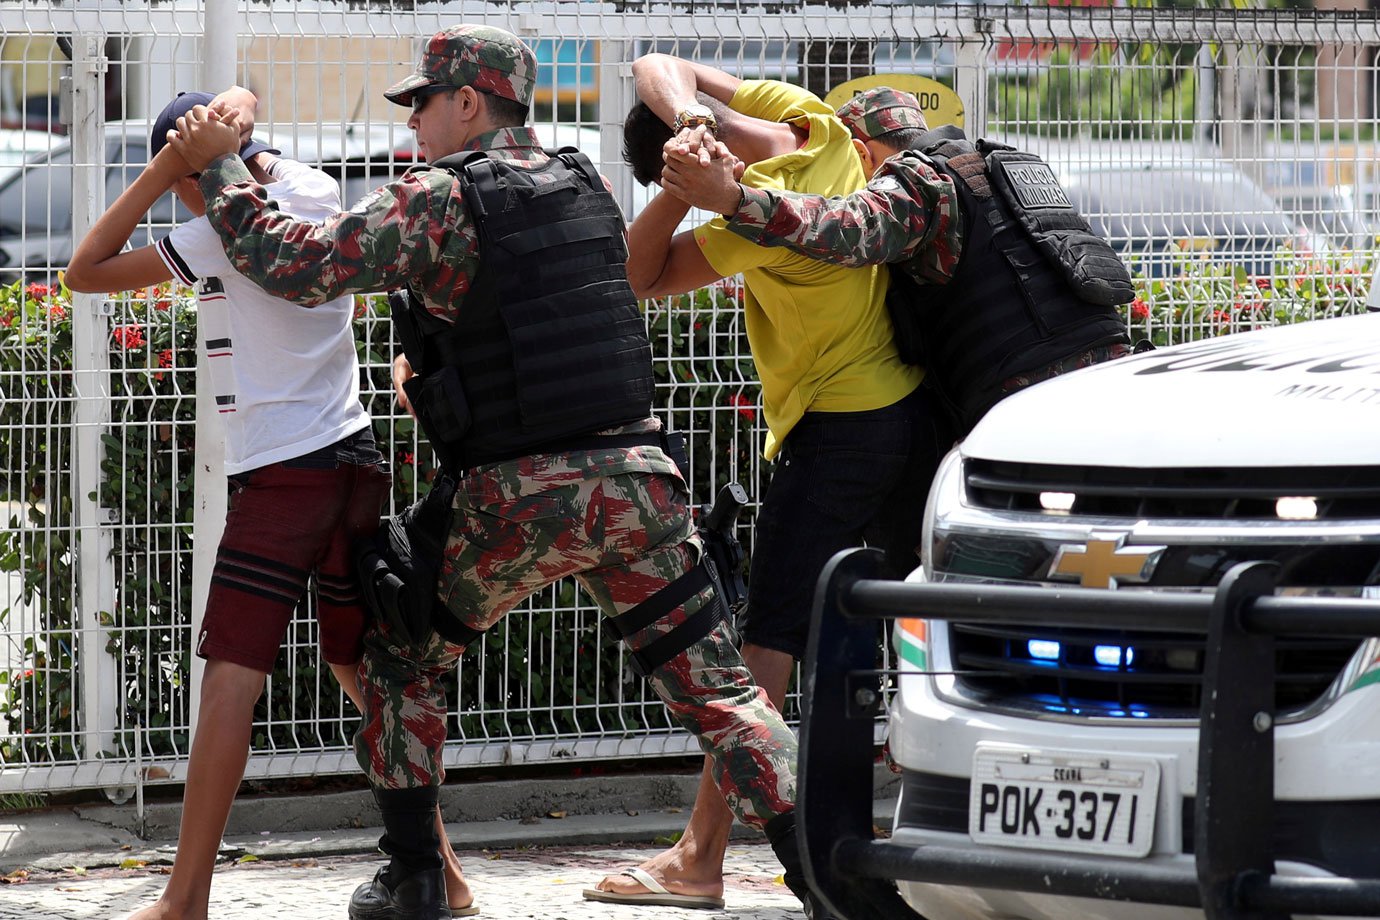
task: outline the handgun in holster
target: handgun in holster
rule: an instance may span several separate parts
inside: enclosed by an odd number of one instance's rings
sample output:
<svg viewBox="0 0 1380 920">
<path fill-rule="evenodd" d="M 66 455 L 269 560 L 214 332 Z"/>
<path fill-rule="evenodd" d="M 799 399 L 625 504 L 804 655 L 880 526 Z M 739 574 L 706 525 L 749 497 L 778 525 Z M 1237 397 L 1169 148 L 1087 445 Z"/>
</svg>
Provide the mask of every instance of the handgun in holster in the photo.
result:
<svg viewBox="0 0 1380 920">
<path fill-rule="evenodd" d="M 706 554 L 713 564 L 725 611 L 731 619 L 746 604 L 747 592 L 742 573 L 745 553 L 736 533 L 737 519 L 749 500 L 745 489 L 735 481 L 722 486 L 711 504 L 702 505 L 697 509 L 698 529 Z"/>
<path fill-rule="evenodd" d="M 397 515 L 383 518 L 375 535 L 355 540 L 352 550 L 365 604 L 378 618 L 387 623 L 400 644 L 418 646 L 424 643 L 436 627 L 437 606 L 436 585 L 450 523 L 452 501 L 457 485 L 455 479 L 439 471 L 427 495 Z"/>
</svg>

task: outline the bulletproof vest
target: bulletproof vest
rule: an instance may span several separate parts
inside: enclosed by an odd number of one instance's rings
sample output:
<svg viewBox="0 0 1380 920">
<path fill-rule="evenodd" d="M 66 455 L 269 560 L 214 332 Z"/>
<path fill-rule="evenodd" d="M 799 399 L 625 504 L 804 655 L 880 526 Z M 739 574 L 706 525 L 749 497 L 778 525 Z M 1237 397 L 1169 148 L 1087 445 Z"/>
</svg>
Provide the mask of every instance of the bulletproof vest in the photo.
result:
<svg viewBox="0 0 1380 920">
<path fill-rule="evenodd" d="M 1014 375 L 1050 366 L 1060 360 L 1100 346 L 1127 342 L 1125 323 L 1115 307 L 1135 298 L 1128 271 L 1111 246 L 1096 235 L 1068 200 L 1052 171 L 1039 157 L 988 141 L 969 142 L 957 127 L 947 126 L 926 132 L 917 153 L 954 182 L 964 219 L 964 241 L 953 279 L 942 285 L 925 284 L 903 265 L 893 268 L 892 313 L 908 311 L 923 353 L 902 356 L 925 364 L 928 377 L 953 408 L 965 432 L 1002 396 L 1002 383 Z M 906 351 L 905 334 L 899 333 L 898 344 Z"/>
<path fill-rule="evenodd" d="M 400 341 L 417 377 L 407 385 L 407 394 L 431 443 L 446 467 L 453 470 L 525 455 L 600 446 L 595 432 L 649 417 L 654 384 L 649 339 L 636 300 L 626 278 L 624 228 L 620 211 L 587 156 L 566 147 L 539 166 L 524 167 L 473 152 L 445 158 L 432 165 L 452 169 L 460 179 L 469 215 L 478 231 L 480 265 L 453 324 L 430 315 L 414 294 L 403 317 L 393 314 Z"/>
</svg>

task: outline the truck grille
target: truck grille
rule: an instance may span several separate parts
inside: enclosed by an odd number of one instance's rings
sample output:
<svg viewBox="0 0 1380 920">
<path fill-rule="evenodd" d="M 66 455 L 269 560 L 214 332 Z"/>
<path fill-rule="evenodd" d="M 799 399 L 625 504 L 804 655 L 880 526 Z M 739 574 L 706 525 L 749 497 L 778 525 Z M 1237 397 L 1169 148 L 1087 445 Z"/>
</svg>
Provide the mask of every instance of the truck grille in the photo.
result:
<svg viewBox="0 0 1380 920">
<path fill-rule="evenodd" d="M 1281 498 L 1303 496 L 1317 500 L 1316 520 L 1380 519 L 1380 467 L 1274 468 L 1120 468 L 1048 465 L 968 459 L 965 470 L 969 501 L 975 506 L 996 510 L 1041 511 L 1040 494 L 1052 492 L 1075 495 L 1070 514 L 1165 520 L 1189 518 L 1277 520 L 1276 502 Z"/>
<path fill-rule="evenodd" d="M 1008 627 L 955 623 L 950 626 L 955 670 L 966 673 L 957 680 L 972 696 L 1009 707 L 1085 717 L 1164 718 L 1196 718 L 1200 710 L 1205 636 L 1188 634 L 1117 632 L 1070 629 L 1022 630 Z M 1276 712 L 1282 716 L 1298 712 L 1320 699 L 1360 646 L 1356 641 L 1280 638 L 1276 648 Z"/>
<path fill-rule="evenodd" d="M 1045 515 L 1076 526 L 1080 518 L 1095 519 L 1100 526 L 1193 519 L 1192 541 L 1164 546 L 1147 587 L 1160 590 L 1200 590 L 1214 587 L 1234 564 L 1266 560 L 1278 565 L 1280 590 L 1349 596 L 1380 583 L 1380 543 L 1369 537 L 1380 517 L 1380 467 L 1308 469 L 1120 468 L 1030 464 L 969 458 L 963 467 L 968 507 L 1015 513 L 990 526 L 945 533 L 930 547 L 938 580 L 992 579 L 1009 583 L 1045 583 L 1063 541 L 1034 534 Z M 1196 719 L 1201 706 L 1205 635 L 1199 634 L 1003 626 L 950 623 L 952 660 L 958 684 L 967 695 L 1009 710 L 1051 713 L 1077 717 Z M 1359 642 L 1340 638 L 1308 639 L 1276 639 L 1276 712 L 1282 716 L 1297 714 L 1322 699 L 1358 650 Z M 1319 521 L 1370 520 L 1353 528 L 1358 539 L 1253 540 L 1265 521 L 1291 526 L 1278 518 L 1276 503 L 1283 497 L 1313 497 Z M 1074 496 L 1070 510 L 1046 512 L 1040 495 L 1051 492 Z"/>
</svg>

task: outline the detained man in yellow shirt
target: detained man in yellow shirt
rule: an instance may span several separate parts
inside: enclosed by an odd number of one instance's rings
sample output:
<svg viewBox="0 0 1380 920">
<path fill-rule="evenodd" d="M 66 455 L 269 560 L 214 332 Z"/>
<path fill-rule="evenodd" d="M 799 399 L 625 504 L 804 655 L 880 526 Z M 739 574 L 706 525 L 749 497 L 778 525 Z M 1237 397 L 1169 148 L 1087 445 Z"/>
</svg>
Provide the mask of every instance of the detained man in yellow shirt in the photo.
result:
<svg viewBox="0 0 1380 920">
<path fill-rule="evenodd" d="M 763 453 L 776 464 L 756 522 L 748 602 L 739 623 L 744 659 L 758 684 L 780 710 L 795 663 L 805 651 L 813 590 L 823 566 L 838 551 L 865 543 L 883 548 L 898 574 L 915 567 L 925 497 L 937 462 L 950 442 L 946 420 L 921 386 L 922 370 L 899 360 L 885 302 L 887 268 L 844 269 L 775 248 L 759 247 L 730 232 L 720 217 L 689 232 L 675 232 L 689 206 L 666 193 L 653 199 L 629 229 L 628 279 L 641 299 L 691 291 L 740 272 L 746 280 L 745 325 L 761 385 L 768 435 Z M 848 131 L 824 102 L 802 88 L 775 81 L 742 81 L 718 69 L 655 53 L 632 64 L 640 100 L 625 122 L 625 155 L 639 182 L 660 181 L 663 145 L 674 134 L 704 123 L 747 166 L 742 181 L 750 186 L 834 196 L 859 190 L 867 180 Z M 717 909 L 723 905 L 722 861 L 734 817 L 705 770 L 689 825 L 675 847 L 585 893 L 590 899 Z M 794 833 L 794 814 L 774 818 L 766 830 L 773 842 Z M 786 865 L 788 885 L 799 874 Z"/>
</svg>

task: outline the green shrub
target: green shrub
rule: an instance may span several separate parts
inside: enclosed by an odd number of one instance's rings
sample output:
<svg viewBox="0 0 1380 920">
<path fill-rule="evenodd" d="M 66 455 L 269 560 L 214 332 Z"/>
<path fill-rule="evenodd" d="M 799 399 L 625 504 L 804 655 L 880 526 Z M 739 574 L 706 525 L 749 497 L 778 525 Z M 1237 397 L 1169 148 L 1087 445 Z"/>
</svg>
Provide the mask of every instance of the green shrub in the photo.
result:
<svg viewBox="0 0 1380 920">
<path fill-rule="evenodd" d="M 1173 271 L 1168 277 L 1150 279 L 1136 273 L 1137 299 L 1125 308 L 1132 340 L 1144 339 L 1161 346 L 1260 328 L 1363 312 L 1374 266 L 1373 254 L 1341 253 L 1329 256 L 1303 256 L 1284 251 L 1278 254 L 1270 276 L 1250 276 L 1239 266 L 1215 261 L 1209 252 L 1171 247 Z"/>
</svg>

